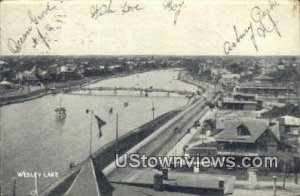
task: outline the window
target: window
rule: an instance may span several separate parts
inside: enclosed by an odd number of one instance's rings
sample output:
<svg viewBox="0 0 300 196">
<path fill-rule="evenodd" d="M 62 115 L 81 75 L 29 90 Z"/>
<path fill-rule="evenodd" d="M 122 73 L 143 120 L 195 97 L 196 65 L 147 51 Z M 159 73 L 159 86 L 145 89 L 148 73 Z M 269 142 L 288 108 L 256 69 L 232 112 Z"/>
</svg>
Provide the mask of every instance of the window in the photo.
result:
<svg viewBox="0 0 300 196">
<path fill-rule="evenodd" d="M 290 133 L 291 131 L 290 126 L 285 126 L 285 133 Z"/>
<path fill-rule="evenodd" d="M 237 128 L 237 136 L 250 136 L 251 135 L 247 126 L 242 123 L 243 124 L 240 124 Z"/>
</svg>

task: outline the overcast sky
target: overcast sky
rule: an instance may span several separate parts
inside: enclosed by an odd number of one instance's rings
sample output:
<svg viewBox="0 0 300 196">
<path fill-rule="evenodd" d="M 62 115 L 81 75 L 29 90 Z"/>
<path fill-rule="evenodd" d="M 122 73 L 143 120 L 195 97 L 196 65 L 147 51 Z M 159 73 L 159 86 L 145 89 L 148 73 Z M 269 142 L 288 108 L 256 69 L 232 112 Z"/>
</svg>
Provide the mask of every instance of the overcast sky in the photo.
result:
<svg viewBox="0 0 300 196">
<path fill-rule="evenodd" d="M 1 3 L 1 55 L 135 55 L 225 55 L 225 51 L 230 55 L 299 55 L 300 51 L 299 30 L 299 4 L 292 0 L 269 0 L 260 0 L 256 1 L 250 0 L 150 0 L 127 0 L 127 5 L 134 5 L 138 3 L 141 10 L 122 14 L 122 6 L 126 0 L 112 0 L 111 9 L 116 12 L 102 15 L 105 9 L 95 12 L 95 7 L 100 8 L 102 4 L 108 5 L 110 0 L 87 1 L 50 1 L 48 9 L 46 1 L 31 1 L 19 0 L 17 1 L 5 1 Z M 233 25 L 238 33 L 246 32 L 245 36 L 236 43 L 236 47 L 232 47 L 232 42 L 236 42 L 236 37 Z M 259 11 L 265 11 L 270 10 L 261 20 L 269 32 L 264 31 L 259 21 Z M 174 26 L 175 12 L 181 10 Z M 173 11 L 167 6 L 168 2 L 174 7 Z M 36 17 L 37 21 L 30 21 L 30 14 L 32 19 Z M 94 12 L 95 19 L 91 17 Z M 229 52 L 229 46 L 233 48 Z M 167 8 L 163 8 L 164 3 Z"/>
</svg>

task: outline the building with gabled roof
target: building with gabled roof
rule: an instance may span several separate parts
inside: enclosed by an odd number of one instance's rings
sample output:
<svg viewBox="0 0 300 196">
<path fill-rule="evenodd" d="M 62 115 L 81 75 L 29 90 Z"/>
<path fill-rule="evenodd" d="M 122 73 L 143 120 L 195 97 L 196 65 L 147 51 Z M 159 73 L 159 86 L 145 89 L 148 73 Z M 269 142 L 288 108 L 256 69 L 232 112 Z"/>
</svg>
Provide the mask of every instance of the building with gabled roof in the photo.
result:
<svg viewBox="0 0 300 196">
<path fill-rule="evenodd" d="M 255 77 L 252 79 L 256 82 L 261 83 L 273 83 L 271 82 L 275 79 L 271 77 L 266 75 L 260 75 Z"/>
<path fill-rule="evenodd" d="M 216 143 L 217 141 L 218 154 L 223 155 L 249 156 L 251 155 L 255 156 L 272 154 L 278 150 L 280 145 L 280 139 L 278 123 L 272 124 L 267 121 L 269 120 L 257 119 L 239 119 L 237 120 L 225 120 L 222 122 L 217 123 L 217 128 L 221 132 L 215 136 Z"/>
</svg>

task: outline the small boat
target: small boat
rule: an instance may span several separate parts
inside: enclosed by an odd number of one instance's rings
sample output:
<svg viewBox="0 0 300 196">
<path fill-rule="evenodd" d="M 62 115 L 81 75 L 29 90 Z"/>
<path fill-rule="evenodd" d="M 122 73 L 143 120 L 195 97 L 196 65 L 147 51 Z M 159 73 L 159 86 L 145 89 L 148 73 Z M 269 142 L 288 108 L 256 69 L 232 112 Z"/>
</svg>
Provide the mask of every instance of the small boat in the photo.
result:
<svg viewBox="0 0 300 196">
<path fill-rule="evenodd" d="M 126 107 L 130 104 L 128 102 L 124 102 L 123 105 L 125 107 Z"/>
<path fill-rule="evenodd" d="M 113 109 L 112 106 L 109 110 L 109 113 L 112 114 L 113 113 Z"/>
<path fill-rule="evenodd" d="M 57 119 L 62 120 L 64 120 L 66 117 L 66 108 L 64 107 L 62 107 L 62 98 L 60 98 L 60 107 L 56 108 L 55 110 Z"/>
<path fill-rule="evenodd" d="M 64 107 L 60 107 L 55 109 L 56 115 L 59 120 L 64 120 L 66 117 L 66 109 Z"/>
</svg>

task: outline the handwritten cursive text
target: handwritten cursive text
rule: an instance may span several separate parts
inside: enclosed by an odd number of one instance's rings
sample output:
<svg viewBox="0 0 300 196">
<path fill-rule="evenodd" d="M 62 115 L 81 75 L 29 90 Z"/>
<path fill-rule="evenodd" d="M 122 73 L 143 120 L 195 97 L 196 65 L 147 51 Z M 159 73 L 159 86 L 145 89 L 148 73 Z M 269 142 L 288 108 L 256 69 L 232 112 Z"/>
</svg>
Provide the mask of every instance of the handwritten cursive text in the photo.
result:
<svg viewBox="0 0 300 196">
<path fill-rule="evenodd" d="M 23 45 L 27 42 L 31 40 L 32 42 L 32 48 L 36 48 L 36 47 L 40 42 L 44 44 L 47 48 L 48 49 L 50 49 L 49 40 L 50 40 L 49 35 L 50 32 L 53 32 L 59 30 L 63 26 L 61 26 L 64 22 L 65 15 L 60 15 L 60 14 L 53 16 L 56 20 L 50 24 L 48 23 L 45 25 L 41 23 L 45 23 L 45 18 L 55 11 L 57 10 L 57 6 L 55 5 L 51 5 L 50 6 L 49 1 L 46 6 L 40 13 L 36 15 L 30 10 L 26 11 L 30 21 L 30 24 L 22 34 L 22 35 L 16 38 L 9 37 L 7 41 L 7 46 L 9 50 L 13 53 L 19 53 L 22 51 Z M 57 24 L 58 22 L 59 20 L 59 24 Z"/>
<path fill-rule="evenodd" d="M 126 0 L 125 1 L 121 6 L 122 12 L 122 14 L 130 13 L 129 12 L 139 11 L 144 9 L 144 7 L 142 7 L 138 4 L 137 3 L 135 4 L 131 4 Z"/>
<path fill-rule="evenodd" d="M 184 6 L 184 0 L 179 2 L 175 2 L 175 0 L 165 0 L 163 3 L 163 8 L 169 11 L 170 12 L 174 12 L 174 19 L 173 23 L 175 26 L 177 22 L 180 14 L 181 12 L 181 10 Z"/>
<path fill-rule="evenodd" d="M 117 12 L 112 9 L 112 0 L 109 0 L 109 2 L 105 4 L 98 5 L 98 4 L 91 7 L 91 17 L 96 20 L 97 19 L 101 16 L 114 13 L 115 12 Z"/>
<path fill-rule="evenodd" d="M 227 55 L 235 48 L 237 48 L 240 42 L 249 34 L 250 34 L 250 38 L 252 43 L 254 47 L 257 52 L 259 51 L 257 45 L 256 36 L 263 38 L 265 38 L 268 32 L 269 33 L 276 32 L 279 37 L 281 37 L 281 35 L 278 27 L 276 23 L 271 15 L 272 11 L 278 6 L 279 6 L 278 2 L 275 0 L 269 0 L 269 4 L 268 8 L 264 9 L 262 9 L 258 6 L 256 6 L 252 8 L 250 13 L 251 15 L 251 19 L 248 26 L 240 33 L 238 32 L 237 28 L 234 24 L 233 26 L 233 30 L 235 35 L 235 41 L 225 41 L 223 45 L 224 49 L 224 53 Z"/>
</svg>

